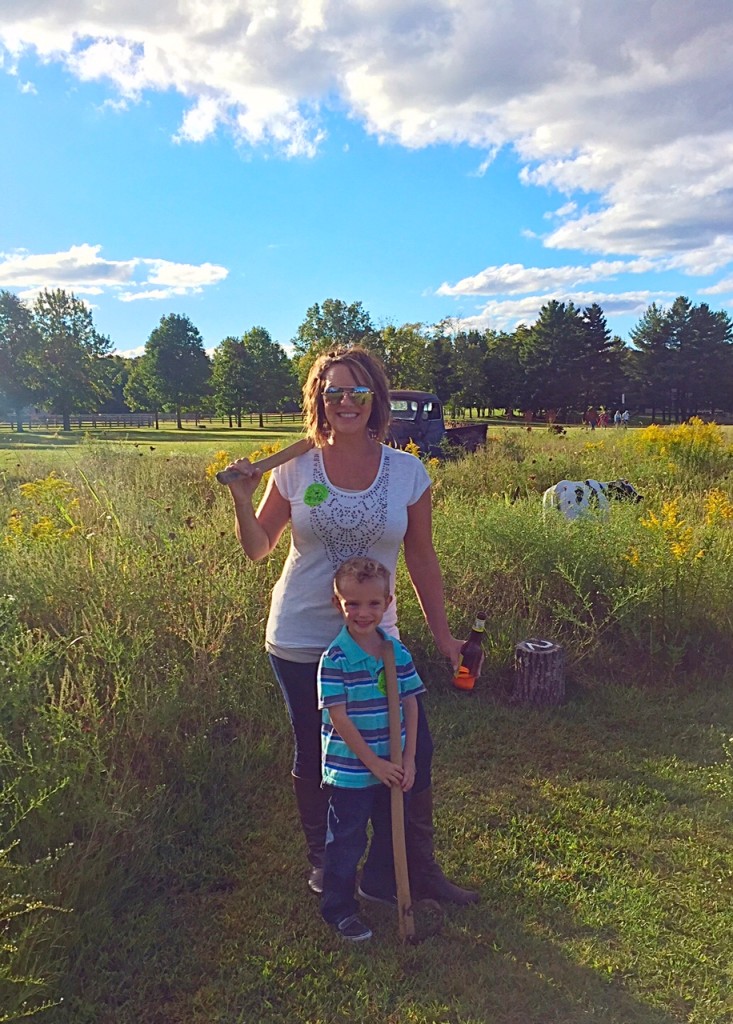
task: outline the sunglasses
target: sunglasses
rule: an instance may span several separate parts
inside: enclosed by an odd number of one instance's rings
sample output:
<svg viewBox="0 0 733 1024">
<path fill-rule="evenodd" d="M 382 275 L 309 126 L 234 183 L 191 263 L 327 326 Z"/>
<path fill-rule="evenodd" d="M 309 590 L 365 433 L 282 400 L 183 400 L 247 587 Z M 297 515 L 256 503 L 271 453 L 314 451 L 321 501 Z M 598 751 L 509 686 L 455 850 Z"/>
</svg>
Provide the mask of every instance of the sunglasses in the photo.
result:
<svg viewBox="0 0 733 1024">
<path fill-rule="evenodd" d="M 369 387 L 363 386 L 339 387 L 331 386 L 324 389 L 322 393 L 324 401 L 327 405 L 337 405 L 341 403 L 345 395 L 348 395 L 352 402 L 357 405 L 362 406 L 366 405 L 373 397 L 373 392 Z"/>
</svg>

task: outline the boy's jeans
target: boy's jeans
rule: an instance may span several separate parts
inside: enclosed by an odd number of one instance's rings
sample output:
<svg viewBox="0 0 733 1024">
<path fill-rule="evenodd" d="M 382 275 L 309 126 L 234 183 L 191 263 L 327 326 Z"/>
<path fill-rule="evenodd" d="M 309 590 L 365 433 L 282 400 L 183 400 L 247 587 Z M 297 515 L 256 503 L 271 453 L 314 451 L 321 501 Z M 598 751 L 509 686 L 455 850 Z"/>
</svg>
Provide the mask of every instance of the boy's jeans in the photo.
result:
<svg viewBox="0 0 733 1024">
<path fill-rule="evenodd" d="M 368 891 L 389 896 L 395 893 L 395 882 L 391 831 L 390 788 L 381 784 L 355 789 L 328 787 L 329 804 L 321 911 L 326 923 L 336 924 L 357 912 L 358 905 L 354 895 L 357 867 L 367 845 L 367 823 L 371 818 L 373 829 L 372 840 L 362 874 L 362 882 Z"/>
</svg>

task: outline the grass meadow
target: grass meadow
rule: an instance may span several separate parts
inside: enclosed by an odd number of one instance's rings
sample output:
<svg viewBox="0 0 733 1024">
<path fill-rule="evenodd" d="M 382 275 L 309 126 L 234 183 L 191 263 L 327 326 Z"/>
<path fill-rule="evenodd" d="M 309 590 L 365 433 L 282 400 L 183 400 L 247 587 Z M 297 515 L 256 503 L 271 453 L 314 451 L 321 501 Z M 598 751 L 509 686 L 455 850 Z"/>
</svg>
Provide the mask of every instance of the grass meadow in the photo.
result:
<svg viewBox="0 0 733 1024">
<path fill-rule="evenodd" d="M 180 434 L 149 431 L 0 436 L 0 1022 L 29 1018 L 50 1024 L 502 1024 L 724 1024 L 733 1020 L 733 455 L 730 437 L 714 425 L 694 422 L 679 427 L 595 431 L 493 427 L 485 450 L 455 461 L 428 464 L 434 482 L 435 532 L 454 632 L 465 635 L 478 608 L 488 611 L 485 674 L 471 695 L 453 691 L 446 665 L 431 644 L 403 568 L 397 582 L 403 634 L 429 687 L 428 708 L 434 735 L 437 842 L 446 871 L 482 891 L 479 906 L 448 909 L 442 930 L 415 947 L 401 947 L 390 908 L 364 907 L 376 938 L 357 948 L 346 947 L 325 928 L 305 884 L 305 859 L 289 786 L 290 742 L 287 720 L 261 645 L 269 595 L 286 549 L 257 566 L 246 563 L 233 537 L 230 501 L 212 474 L 231 455 L 270 451 L 294 438 L 296 428 Z M 564 645 L 568 664 L 568 701 L 553 710 L 515 706 L 510 699 L 515 643 L 537 634 Z M 562 478 L 629 479 L 646 498 L 640 506 L 616 504 L 607 517 L 573 522 L 540 511 L 543 488 Z"/>
</svg>

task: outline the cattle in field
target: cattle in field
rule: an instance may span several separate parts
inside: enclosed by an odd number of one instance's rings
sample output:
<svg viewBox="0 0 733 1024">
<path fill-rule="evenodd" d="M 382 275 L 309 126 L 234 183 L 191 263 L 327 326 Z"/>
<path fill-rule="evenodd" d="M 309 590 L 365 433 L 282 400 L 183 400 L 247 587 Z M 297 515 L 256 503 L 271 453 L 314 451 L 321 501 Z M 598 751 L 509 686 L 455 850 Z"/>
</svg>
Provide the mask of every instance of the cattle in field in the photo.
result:
<svg viewBox="0 0 733 1024">
<path fill-rule="evenodd" d="M 622 500 L 637 503 L 643 499 L 634 486 L 624 479 L 605 482 L 594 480 L 576 481 L 562 480 L 548 488 L 543 495 L 542 504 L 544 513 L 550 508 L 556 508 L 568 519 L 573 520 L 592 512 L 605 513 L 609 507 L 609 500 Z"/>
</svg>

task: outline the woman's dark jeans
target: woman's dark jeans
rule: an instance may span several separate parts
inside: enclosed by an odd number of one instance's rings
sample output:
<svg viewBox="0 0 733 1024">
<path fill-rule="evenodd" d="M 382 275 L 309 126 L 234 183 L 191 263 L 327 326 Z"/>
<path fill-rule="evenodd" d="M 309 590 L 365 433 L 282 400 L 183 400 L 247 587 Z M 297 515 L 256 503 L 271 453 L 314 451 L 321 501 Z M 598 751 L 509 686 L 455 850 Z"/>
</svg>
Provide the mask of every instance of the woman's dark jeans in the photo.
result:
<svg viewBox="0 0 733 1024">
<path fill-rule="evenodd" d="M 299 778 L 321 780 L 321 713 L 317 705 L 317 675 L 318 663 L 296 663 L 270 655 L 270 662 L 283 694 L 292 726 L 295 744 L 292 774 Z M 417 793 L 431 786 L 431 771 L 433 744 L 421 696 L 417 697 L 418 719 L 416 753 L 416 777 L 412 792 Z"/>
</svg>

